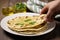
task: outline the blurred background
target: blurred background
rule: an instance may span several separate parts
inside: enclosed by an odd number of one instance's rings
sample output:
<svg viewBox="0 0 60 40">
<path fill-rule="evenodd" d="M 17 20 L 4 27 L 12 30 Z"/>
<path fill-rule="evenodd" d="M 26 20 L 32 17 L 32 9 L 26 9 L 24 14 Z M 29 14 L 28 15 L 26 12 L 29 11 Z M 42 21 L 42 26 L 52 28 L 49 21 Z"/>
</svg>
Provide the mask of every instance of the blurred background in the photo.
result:
<svg viewBox="0 0 60 40">
<path fill-rule="evenodd" d="M 26 2 L 28 0 L 0 0 L 0 20 L 4 17 L 5 17 L 2 13 L 2 8 L 7 7 L 14 5 L 18 2 Z"/>
<path fill-rule="evenodd" d="M 39 39 L 44 40 L 60 40 L 60 30 L 59 32 L 60 28 L 59 26 L 60 24 L 58 24 L 56 28 L 54 28 L 56 29 L 52 31 L 52 32 L 45 35 L 40 36 L 36 37 L 25 37 L 27 38 L 23 37 L 23 39 L 26 38 L 24 39 L 28 38 L 28 40 L 31 39 L 32 40 L 32 38 L 35 40 L 41 40 Z M 2 8 L 14 5 L 18 2 L 27 2 L 29 0 L 0 0 L 0 21 L 3 20 L 1 19 L 5 17 L 6 16 L 2 14 Z M 22 37 L 10 34 L 6 32 L 1 28 L 0 29 L 0 40 L 17 40 L 22 39 Z M 52 0 L 47 0 L 50 2 Z M 43 0 L 43 1 L 44 1 L 45 0 Z"/>
</svg>

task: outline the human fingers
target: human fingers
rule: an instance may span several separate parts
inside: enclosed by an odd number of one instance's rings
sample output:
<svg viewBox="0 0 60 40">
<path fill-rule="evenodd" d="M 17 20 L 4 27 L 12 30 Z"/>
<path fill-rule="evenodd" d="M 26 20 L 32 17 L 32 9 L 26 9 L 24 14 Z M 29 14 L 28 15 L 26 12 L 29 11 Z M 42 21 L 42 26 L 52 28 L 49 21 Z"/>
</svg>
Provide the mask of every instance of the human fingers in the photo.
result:
<svg viewBox="0 0 60 40">
<path fill-rule="evenodd" d="M 46 6 L 43 8 L 42 9 L 40 13 L 41 14 L 46 14 L 48 10 L 48 6 Z"/>
<path fill-rule="evenodd" d="M 45 18 L 46 21 L 52 22 L 53 21 L 53 17 L 51 16 L 55 13 L 51 10 L 53 9 L 49 9 Z"/>
</svg>

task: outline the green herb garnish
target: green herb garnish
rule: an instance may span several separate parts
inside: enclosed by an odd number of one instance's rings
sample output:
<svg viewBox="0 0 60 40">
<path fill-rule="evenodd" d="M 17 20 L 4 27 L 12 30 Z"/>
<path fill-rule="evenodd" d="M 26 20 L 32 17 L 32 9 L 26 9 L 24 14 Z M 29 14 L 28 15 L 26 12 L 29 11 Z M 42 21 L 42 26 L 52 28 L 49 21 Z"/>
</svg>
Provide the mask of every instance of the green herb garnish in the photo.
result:
<svg viewBox="0 0 60 40">
<path fill-rule="evenodd" d="M 31 19 L 26 19 L 25 22 L 31 21 Z"/>
<path fill-rule="evenodd" d="M 14 25 L 25 25 L 22 23 L 17 23 Z"/>
<path fill-rule="evenodd" d="M 17 11 L 18 10 L 21 10 L 27 7 L 26 6 L 26 5 L 22 3 L 17 3 L 15 7 Z"/>
<path fill-rule="evenodd" d="M 32 22 L 28 23 L 32 25 L 33 25 L 37 22 L 34 21 Z"/>
</svg>

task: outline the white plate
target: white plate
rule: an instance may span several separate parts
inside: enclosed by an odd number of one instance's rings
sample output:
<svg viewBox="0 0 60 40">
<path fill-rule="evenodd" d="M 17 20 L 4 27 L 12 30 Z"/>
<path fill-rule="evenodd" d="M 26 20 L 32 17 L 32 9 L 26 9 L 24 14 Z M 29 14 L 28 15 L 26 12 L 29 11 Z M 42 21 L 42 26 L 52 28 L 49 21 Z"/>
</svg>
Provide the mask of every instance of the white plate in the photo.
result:
<svg viewBox="0 0 60 40">
<path fill-rule="evenodd" d="M 41 14 L 31 13 L 24 13 L 26 14 L 20 13 L 18 13 L 11 16 L 8 16 L 2 19 L 1 24 L 1 28 L 8 32 L 16 35 L 27 36 L 36 36 L 45 34 L 51 32 L 55 27 L 55 22 L 49 23 L 48 24 L 48 29 L 43 32 L 37 33 L 39 34 L 27 35 L 18 33 L 13 31 L 9 29 L 7 25 L 7 21 L 14 18 L 18 16 L 31 16 L 35 15 L 39 15 Z"/>
<path fill-rule="evenodd" d="M 40 2 L 38 0 L 37 3 L 34 3 L 28 0 L 27 3 L 27 8 L 32 11 L 36 13 L 39 13 L 40 12 L 42 7 L 40 5 L 44 6 L 45 5 L 47 4 L 43 2 L 38 3 Z M 36 1 L 35 0 L 35 2 L 36 2 Z M 36 5 L 37 4 L 39 5 Z"/>
</svg>

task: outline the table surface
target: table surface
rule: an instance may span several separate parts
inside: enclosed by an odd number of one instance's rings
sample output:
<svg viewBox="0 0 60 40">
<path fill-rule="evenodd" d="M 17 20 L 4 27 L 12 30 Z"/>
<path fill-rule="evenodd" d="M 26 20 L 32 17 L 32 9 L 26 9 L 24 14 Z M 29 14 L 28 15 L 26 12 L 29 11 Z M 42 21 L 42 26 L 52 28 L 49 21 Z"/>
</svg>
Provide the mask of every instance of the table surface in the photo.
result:
<svg viewBox="0 0 60 40">
<path fill-rule="evenodd" d="M 56 28 L 51 32 L 47 34 L 40 36 L 30 37 L 26 37 L 14 35 L 9 33 L 5 31 L 0 27 L 0 40 L 26 40 L 24 39 L 29 40 L 60 40 L 60 23 L 57 23 L 56 26 Z M 8 2 L 8 0 L 0 0 L 0 22 L 1 20 L 1 19 L 5 17 L 6 16 L 2 15 L 1 11 L 2 7 L 6 6 Z M 11 0 L 11 2 L 16 2 L 16 0 L 14 1 Z M 26 2 L 28 0 L 21 0 Z M 20 0 L 18 0 L 18 1 L 19 1 Z"/>
</svg>

